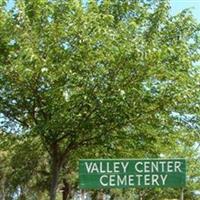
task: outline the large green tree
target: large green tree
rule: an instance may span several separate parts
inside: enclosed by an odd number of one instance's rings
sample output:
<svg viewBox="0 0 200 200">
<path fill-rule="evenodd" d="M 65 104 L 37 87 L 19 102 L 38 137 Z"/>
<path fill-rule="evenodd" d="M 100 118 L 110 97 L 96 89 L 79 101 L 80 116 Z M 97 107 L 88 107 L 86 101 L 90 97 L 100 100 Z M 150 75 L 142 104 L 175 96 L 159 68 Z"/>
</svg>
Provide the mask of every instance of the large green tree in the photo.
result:
<svg viewBox="0 0 200 200">
<path fill-rule="evenodd" d="M 59 177 L 62 167 L 70 161 L 70 157 L 78 148 L 99 145 L 114 150 L 119 141 L 129 141 L 129 148 L 134 148 L 134 152 L 144 150 L 147 156 L 161 152 L 160 144 L 170 145 L 172 141 L 171 135 L 177 131 L 174 127 L 173 112 L 190 113 L 195 111 L 196 83 L 194 73 L 195 69 L 193 65 L 199 60 L 199 27 L 189 12 L 185 11 L 174 17 L 169 15 L 169 5 L 167 1 L 122 0 L 112 1 L 108 0 L 100 1 L 91 0 L 86 3 L 78 0 L 16 0 L 14 9 L 8 11 L 5 7 L 5 1 L 1 2 L 0 15 L 0 96 L 1 127 L 5 132 L 18 133 L 22 132 L 34 136 L 39 136 L 46 150 L 50 154 L 51 180 L 49 192 L 51 200 L 55 200 Z"/>
</svg>

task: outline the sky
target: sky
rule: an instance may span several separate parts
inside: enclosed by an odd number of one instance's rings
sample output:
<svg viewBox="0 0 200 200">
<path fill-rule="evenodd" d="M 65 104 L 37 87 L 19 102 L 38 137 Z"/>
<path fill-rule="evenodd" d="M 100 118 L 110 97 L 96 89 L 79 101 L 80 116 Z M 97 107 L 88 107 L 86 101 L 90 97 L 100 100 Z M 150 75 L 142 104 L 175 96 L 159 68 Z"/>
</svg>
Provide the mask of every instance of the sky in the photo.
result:
<svg viewBox="0 0 200 200">
<path fill-rule="evenodd" d="M 170 0 L 171 6 L 171 11 L 173 15 L 178 13 L 182 10 L 187 8 L 191 8 L 191 10 L 195 18 L 200 22 L 200 0 Z"/>
<path fill-rule="evenodd" d="M 178 13 L 182 10 L 187 8 L 191 8 L 193 14 L 196 19 L 200 22 L 200 0 L 170 0 L 171 8 L 171 13 L 174 15 Z M 13 7 L 14 1 L 15 0 L 9 0 L 9 2 L 7 6 L 8 9 Z"/>
</svg>

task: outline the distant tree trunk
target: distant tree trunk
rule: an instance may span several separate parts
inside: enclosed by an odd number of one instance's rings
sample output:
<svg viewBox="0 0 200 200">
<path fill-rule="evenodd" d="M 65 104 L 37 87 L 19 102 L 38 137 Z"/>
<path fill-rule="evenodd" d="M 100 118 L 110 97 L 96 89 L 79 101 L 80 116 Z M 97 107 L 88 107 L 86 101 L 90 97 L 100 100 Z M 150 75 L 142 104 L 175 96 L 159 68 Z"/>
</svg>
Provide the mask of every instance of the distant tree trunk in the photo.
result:
<svg viewBox="0 0 200 200">
<path fill-rule="evenodd" d="M 4 175 L 1 179 L 0 184 L 0 200 L 5 200 L 5 179 Z"/>
<path fill-rule="evenodd" d="M 5 195 L 4 191 L 0 191 L 0 200 L 5 200 Z"/>
<path fill-rule="evenodd" d="M 71 189 L 69 184 L 66 179 L 63 179 L 63 183 L 62 194 L 62 199 L 64 200 L 68 200 L 70 197 Z"/>
<path fill-rule="evenodd" d="M 84 190 L 81 190 L 81 200 L 84 200 L 84 196 L 85 192 Z"/>
<path fill-rule="evenodd" d="M 143 200 L 144 194 L 141 190 L 139 193 L 139 200 Z"/>
<path fill-rule="evenodd" d="M 5 192 L 6 191 L 2 190 L 0 192 L 0 200 L 5 200 Z"/>
<path fill-rule="evenodd" d="M 25 194 L 21 194 L 19 198 L 19 200 L 26 200 L 26 198 Z"/>
<path fill-rule="evenodd" d="M 26 196 L 24 190 L 24 188 L 23 187 L 19 188 L 21 189 L 20 193 L 19 200 L 26 200 Z"/>
<path fill-rule="evenodd" d="M 100 190 L 97 194 L 97 200 L 104 200 L 104 193 L 101 191 Z"/>
<path fill-rule="evenodd" d="M 110 200 L 114 200 L 116 196 L 115 194 L 112 194 L 110 198 Z"/>
</svg>

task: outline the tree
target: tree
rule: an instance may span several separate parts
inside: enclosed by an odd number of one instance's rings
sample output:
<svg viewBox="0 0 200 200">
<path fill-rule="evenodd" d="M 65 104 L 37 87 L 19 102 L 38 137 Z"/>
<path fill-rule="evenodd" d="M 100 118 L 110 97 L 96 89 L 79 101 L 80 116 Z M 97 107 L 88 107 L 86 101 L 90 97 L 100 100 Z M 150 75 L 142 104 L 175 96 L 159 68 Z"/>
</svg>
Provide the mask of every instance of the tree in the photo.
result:
<svg viewBox="0 0 200 200">
<path fill-rule="evenodd" d="M 9 184 L 8 185 L 12 187 L 13 193 L 16 193 L 16 191 L 20 191 L 18 196 L 23 196 L 24 199 L 28 199 L 33 200 L 38 199 L 42 199 L 43 194 L 48 191 L 49 179 L 49 174 L 48 157 L 42 147 L 39 138 L 34 138 L 23 136 L 19 136 L 16 140 L 12 148 L 12 152 L 10 161 L 10 165 L 11 169 L 8 175 Z"/>
<path fill-rule="evenodd" d="M 33 138 L 29 136 L 21 135 L 8 135 L 1 133 L 0 136 L 0 180 L 1 184 L 0 191 L 0 199 L 13 200 L 14 198 L 35 200 L 36 199 L 43 199 L 44 195 L 48 189 L 49 179 L 49 174 L 48 157 L 46 152 L 42 148 L 39 138 Z"/>
<path fill-rule="evenodd" d="M 185 11 L 174 17 L 169 15 L 169 6 L 167 1 L 130 1 L 126 0 L 110 1 L 90 1 L 85 5 L 77 0 L 62 1 L 32 0 L 26 0 L 22 1 L 16 0 L 15 8 L 9 11 L 5 9 L 5 5 L 1 4 L 0 17 L 0 112 L 2 116 L 1 127 L 5 132 L 24 133 L 28 135 L 39 136 L 43 143 L 44 147 L 50 156 L 51 178 L 51 186 L 49 190 L 50 200 L 55 200 L 57 187 L 59 182 L 59 176 L 63 166 L 70 162 L 69 157 L 80 148 L 98 145 L 110 149 L 115 149 L 117 143 L 122 140 L 127 141 L 133 141 L 130 147 L 137 143 L 141 149 L 145 146 L 146 156 L 160 151 L 159 145 L 155 151 L 151 149 L 159 143 L 166 145 L 171 143 L 171 133 L 175 133 L 173 125 L 174 121 L 171 115 L 173 111 L 182 112 L 190 112 L 195 109 L 192 103 L 196 97 L 196 82 L 192 74 L 194 70 L 193 64 L 199 60 L 198 50 L 199 46 L 198 32 L 199 28 L 189 12 Z"/>
<path fill-rule="evenodd" d="M 8 174 L 9 174 L 11 169 L 10 165 L 11 153 L 10 148 L 14 141 L 12 137 L 8 137 L 7 135 L 2 132 L 0 132 L 0 199 L 3 200 L 7 199 L 7 195 L 8 191 L 7 187 L 8 179 L 9 181 Z"/>
<path fill-rule="evenodd" d="M 0 164 L 1 162 L 0 169 L 0 199 L 5 200 L 5 188 L 6 176 L 7 170 L 5 169 L 6 167 L 5 163 L 5 159 L 6 153 L 1 151 L 0 152 Z"/>
</svg>

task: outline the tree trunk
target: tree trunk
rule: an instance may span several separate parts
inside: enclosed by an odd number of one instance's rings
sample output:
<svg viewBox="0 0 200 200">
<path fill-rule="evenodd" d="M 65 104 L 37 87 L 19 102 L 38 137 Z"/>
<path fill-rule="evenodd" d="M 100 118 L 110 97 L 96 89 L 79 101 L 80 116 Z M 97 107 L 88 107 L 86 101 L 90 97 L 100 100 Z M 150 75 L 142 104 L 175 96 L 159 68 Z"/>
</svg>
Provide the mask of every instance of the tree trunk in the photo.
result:
<svg viewBox="0 0 200 200">
<path fill-rule="evenodd" d="M 58 184 L 59 173 L 60 169 L 58 165 L 59 164 L 54 163 L 52 167 L 52 169 L 51 176 L 52 174 L 50 189 L 50 200 L 56 200 L 56 192 Z"/>
<path fill-rule="evenodd" d="M 59 151 L 58 153 L 58 148 L 57 144 L 53 144 L 55 145 L 52 145 L 52 153 L 51 157 L 52 155 L 51 170 L 51 178 L 50 191 L 49 195 L 50 193 L 50 200 L 56 200 L 56 193 L 58 185 L 59 173 L 60 173 L 62 160 L 60 158 Z"/>
</svg>

